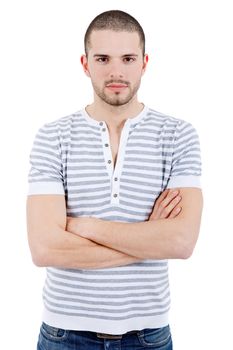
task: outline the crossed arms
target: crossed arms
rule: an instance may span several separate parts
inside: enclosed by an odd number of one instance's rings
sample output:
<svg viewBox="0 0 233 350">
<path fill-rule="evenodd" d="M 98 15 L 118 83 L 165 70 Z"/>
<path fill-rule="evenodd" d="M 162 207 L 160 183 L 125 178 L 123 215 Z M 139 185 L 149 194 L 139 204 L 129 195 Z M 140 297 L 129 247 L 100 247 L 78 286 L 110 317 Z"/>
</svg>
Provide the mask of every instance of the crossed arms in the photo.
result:
<svg viewBox="0 0 233 350">
<path fill-rule="evenodd" d="M 188 258 L 192 253 L 198 237 L 203 203 L 201 190 L 197 188 L 178 188 L 179 195 L 172 190 L 165 190 L 157 200 L 152 213 L 148 221 L 136 223 L 126 223 L 106 221 L 94 218 L 66 218 L 65 198 L 61 195 L 32 195 L 28 197 L 27 207 L 28 236 L 33 262 L 39 266 L 49 266 L 69 268 L 102 268 L 126 265 L 146 259 Z M 183 209 L 177 211 L 179 207 Z"/>
</svg>

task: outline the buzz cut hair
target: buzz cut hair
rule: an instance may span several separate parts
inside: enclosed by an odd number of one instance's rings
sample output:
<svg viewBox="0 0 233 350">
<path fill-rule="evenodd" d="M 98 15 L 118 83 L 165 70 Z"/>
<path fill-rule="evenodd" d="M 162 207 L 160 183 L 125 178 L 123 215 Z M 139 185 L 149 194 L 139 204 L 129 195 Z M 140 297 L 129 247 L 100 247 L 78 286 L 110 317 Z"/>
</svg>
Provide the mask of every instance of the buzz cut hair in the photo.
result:
<svg viewBox="0 0 233 350">
<path fill-rule="evenodd" d="M 136 32 L 138 33 L 143 56 L 145 55 L 145 35 L 143 30 L 141 26 L 137 20 L 132 16 L 124 11 L 118 10 L 111 10 L 102 13 L 95 17 L 89 25 L 86 31 L 84 38 L 84 43 L 85 53 L 88 57 L 88 52 L 91 45 L 91 39 L 90 41 L 91 33 L 94 31 L 106 30 L 110 30 L 118 32 L 122 31 L 129 32 Z"/>
</svg>

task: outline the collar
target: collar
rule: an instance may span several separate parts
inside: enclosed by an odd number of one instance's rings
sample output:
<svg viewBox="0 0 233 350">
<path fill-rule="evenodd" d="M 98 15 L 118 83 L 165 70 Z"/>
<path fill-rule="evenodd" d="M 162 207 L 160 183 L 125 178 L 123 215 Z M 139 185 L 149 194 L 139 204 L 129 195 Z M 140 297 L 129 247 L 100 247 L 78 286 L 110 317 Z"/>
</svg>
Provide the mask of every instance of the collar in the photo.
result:
<svg viewBox="0 0 233 350">
<path fill-rule="evenodd" d="M 126 123 L 129 125 L 130 125 L 134 126 L 140 122 L 147 113 L 149 109 L 148 107 L 144 105 L 144 107 L 142 111 L 136 116 L 131 118 L 126 119 Z M 81 110 L 82 114 L 88 123 L 94 126 L 99 126 L 101 122 L 102 123 L 106 123 L 105 122 L 104 120 L 100 120 L 98 121 L 91 117 L 87 112 L 85 108 Z"/>
</svg>

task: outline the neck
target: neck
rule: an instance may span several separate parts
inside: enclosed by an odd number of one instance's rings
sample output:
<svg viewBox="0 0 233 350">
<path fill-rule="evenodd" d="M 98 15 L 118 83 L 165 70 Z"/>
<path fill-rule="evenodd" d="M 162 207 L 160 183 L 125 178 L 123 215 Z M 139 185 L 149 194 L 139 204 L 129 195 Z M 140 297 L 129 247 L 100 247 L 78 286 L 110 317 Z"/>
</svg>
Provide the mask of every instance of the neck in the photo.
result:
<svg viewBox="0 0 233 350">
<path fill-rule="evenodd" d="M 94 119 L 98 121 L 102 120 L 106 122 L 109 128 L 117 130 L 122 127 L 127 119 L 136 117 L 140 113 L 144 107 L 143 103 L 138 102 L 137 98 L 124 105 L 120 106 L 113 106 L 106 103 L 102 101 L 95 100 L 92 104 L 87 106 L 86 109 L 87 113 Z"/>
</svg>

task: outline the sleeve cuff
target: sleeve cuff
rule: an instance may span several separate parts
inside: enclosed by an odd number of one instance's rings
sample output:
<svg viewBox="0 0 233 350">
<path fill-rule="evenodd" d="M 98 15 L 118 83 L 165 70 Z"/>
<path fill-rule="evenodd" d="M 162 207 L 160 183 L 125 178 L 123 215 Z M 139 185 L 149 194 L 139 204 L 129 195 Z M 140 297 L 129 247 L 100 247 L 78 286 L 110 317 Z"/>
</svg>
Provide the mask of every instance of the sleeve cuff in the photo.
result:
<svg viewBox="0 0 233 350">
<path fill-rule="evenodd" d="M 191 176 L 177 176 L 171 177 L 168 183 L 167 188 L 171 188 L 188 187 L 194 187 L 201 188 L 201 177 L 199 176 L 195 176 L 189 175 Z"/>
<path fill-rule="evenodd" d="M 63 185 L 61 183 L 55 182 L 34 182 L 30 183 L 29 184 L 28 195 L 51 194 L 59 194 L 63 195 L 65 194 Z"/>
</svg>

